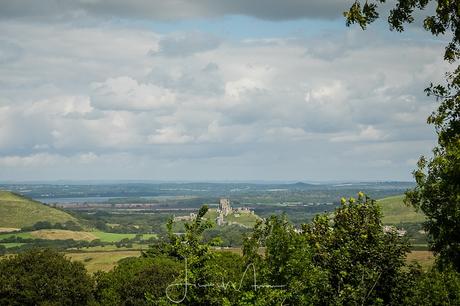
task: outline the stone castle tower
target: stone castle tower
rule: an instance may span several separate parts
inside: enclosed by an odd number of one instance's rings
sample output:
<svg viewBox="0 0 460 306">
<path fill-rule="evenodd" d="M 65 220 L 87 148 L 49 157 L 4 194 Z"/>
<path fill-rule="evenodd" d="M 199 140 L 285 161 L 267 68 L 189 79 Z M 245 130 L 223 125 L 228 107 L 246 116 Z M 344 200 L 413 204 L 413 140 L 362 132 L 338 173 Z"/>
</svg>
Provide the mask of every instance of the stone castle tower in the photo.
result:
<svg viewBox="0 0 460 306">
<path fill-rule="evenodd" d="M 231 203 L 230 205 L 230 200 L 225 198 L 221 198 L 219 204 L 219 209 L 220 213 L 221 213 L 225 216 L 226 216 L 232 212 Z"/>
</svg>

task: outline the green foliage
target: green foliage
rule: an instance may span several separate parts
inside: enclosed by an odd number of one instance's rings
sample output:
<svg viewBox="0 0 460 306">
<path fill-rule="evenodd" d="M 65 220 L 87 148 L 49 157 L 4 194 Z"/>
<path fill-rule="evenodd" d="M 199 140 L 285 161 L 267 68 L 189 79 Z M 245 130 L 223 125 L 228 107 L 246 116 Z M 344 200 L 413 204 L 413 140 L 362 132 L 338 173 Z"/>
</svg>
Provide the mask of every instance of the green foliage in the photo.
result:
<svg viewBox="0 0 460 306">
<path fill-rule="evenodd" d="M 206 230 L 203 234 L 203 238 L 205 242 L 210 242 L 214 239 L 219 238 L 223 241 L 219 244 L 222 246 L 227 247 L 243 246 L 243 241 L 244 235 L 250 232 L 252 230 L 236 225 L 231 225 L 227 226 L 216 227 Z"/>
<path fill-rule="evenodd" d="M 417 183 L 418 187 L 407 193 L 408 200 L 419 208 L 424 212 L 428 219 L 424 224 L 425 228 L 429 234 L 429 240 L 432 250 L 439 255 L 438 261 L 442 268 L 447 264 L 453 264 L 457 271 L 460 271 L 460 164 L 460 144 L 456 147 L 450 147 L 444 150 L 440 148 L 434 150 L 434 156 L 428 163 L 423 157 L 419 162 L 419 169 L 415 173 Z"/>
<path fill-rule="evenodd" d="M 400 280 L 404 272 L 405 256 L 409 249 L 407 241 L 393 233 L 383 233 L 380 209 L 378 205 L 361 193 L 357 200 L 351 198 L 347 200 L 343 199 L 342 204 L 332 215 L 318 215 L 311 224 L 303 224 L 301 232 L 297 231 L 287 221 L 285 217 L 271 217 L 256 226 L 252 235 L 245 241 L 244 252 L 246 263 L 255 265 L 259 274 L 258 281 L 275 287 L 264 288 L 268 292 L 267 304 L 261 303 L 257 298 L 262 292 L 253 290 L 254 301 L 261 305 L 271 305 L 282 302 L 293 305 L 316 305 L 320 304 L 337 305 L 376 304 L 397 304 L 396 299 Z M 265 255 L 259 254 L 261 246 L 265 248 Z"/>
<path fill-rule="evenodd" d="M 211 222 L 203 218 L 209 209 L 205 204 L 199 211 L 195 219 L 191 222 L 185 224 L 185 235 L 175 235 L 172 230 L 173 226 L 173 221 L 169 219 L 168 226 L 168 240 L 164 241 L 160 241 L 146 252 L 145 251 L 144 256 L 151 257 L 163 256 L 165 255 L 182 261 L 186 267 L 178 279 L 179 284 L 170 290 L 169 297 L 174 300 L 181 300 L 183 295 L 183 284 L 187 283 L 195 284 L 187 287 L 187 294 L 183 297 L 188 305 L 202 305 L 204 301 L 212 299 L 210 293 L 213 289 L 205 286 L 198 286 L 197 284 L 205 284 L 211 280 L 216 275 L 214 267 L 209 263 L 215 255 L 210 250 L 210 246 L 215 242 L 207 243 L 202 243 L 202 235 L 204 231 L 212 226 Z"/>
<path fill-rule="evenodd" d="M 85 305 L 89 304 L 112 305 L 174 305 L 176 300 L 181 305 L 455 305 L 460 303 L 460 274 L 448 266 L 441 272 L 434 270 L 424 273 L 418 265 L 405 265 L 405 256 L 409 248 L 406 239 L 383 231 L 381 210 L 377 203 L 360 192 L 357 199 L 342 199 L 342 205 L 331 214 L 318 215 L 310 224 L 304 224 L 301 230 L 293 226 L 284 215 L 271 217 L 259 221 L 244 241 L 243 256 L 232 253 L 212 251 L 211 247 L 215 242 L 203 242 L 203 234 L 211 224 L 203 218 L 207 210 L 206 206 L 201 208 L 195 220 L 185 225 L 186 231 L 183 235 L 172 234 L 172 221 L 168 225 L 169 231 L 167 240 L 159 241 L 140 257 L 122 260 L 112 272 L 98 272 L 91 280 L 81 264 L 71 262 L 58 253 L 49 250 L 28 252 L 0 261 L 0 305 L 66 305 Z"/>
<path fill-rule="evenodd" d="M 450 43 L 446 46 L 445 59 L 452 62 L 458 59 L 460 55 L 459 49 L 460 39 L 460 31 L 458 27 L 460 23 L 460 12 L 457 1 L 445 0 L 397 0 L 394 8 L 389 12 L 388 21 L 391 30 L 404 31 L 404 23 L 412 23 L 415 21 L 414 14 L 414 10 L 424 10 L 430 2 L 435 3 L 436 9 L 435 14 L 431 16 L 427 16 L 424 20 L 424 28 L 428 31 L 435 35 L 445 34 L 451 30 L 454 34 Z M 358 24 L 364 29 L 369 24 L 375 21 L 380 16 L 377 11 L 379 3 L 385 3 L 390 1 L 382 0 L 365 1 L 363 6 L 359 0 L 356 0 L 347 12 L 343 12 L 348 26 L 354 23 Z"/>
<path fill-rule="evenodd" d="M 411 267 L 411 269 L 403 280 L 405 289 L 402 293 L 401 291 L 402 299 L 401 297 L 402 304 L 407 305 L 460 305 L 460 274 L 450 267 L 441 272 L 436 269 L 433 269 L 426 273 L 421 273 L 419 268 Z"/>
<path fill-rule="evenodd" d="M 257 278 L 257 283 L 262 285 L 261 289 L 253 287 L 254 281 L 246 282 L 246 290 L 250 292 L 254 303 L 260 305 L 272 305 L 285 303 L 291 305 L 316 305 L 321 302 L 321 296 L 329 291 L 330 287 L 328 283 L 327 272 L 314 264 L 314 253 L 306 235 L 298 233 L 292 225 L 288 223 L 285 216 L 272 216 L 265 221 L 257 224 L 251 236 L 246 239 L 244 247 L 244 257 L 247 265 L 254 265 Z M 265 247 L 265 254 L 261 255 L 259 251 L 261 247 Z"/>
<path fill-rule="evenodd" d="M 92 284 L 91 280 L 82 264 L 77 262 L 72 262 L 59 253 L 49 250 L 31 250 L 15 256 L 0 260 L 0 305 L 86 305 L 91 301 L 92 295 Z"/>
<path fill-rule="evenodd" d="M 325 216 L 317 216 L 312 223 L 305 225 L 303 229 L 307 236 L 310 243 L 315 249 L 315 261 L 321 267 L 329 271 L 333 295 L 329 298 L 339 304 L 370 304 L 382 302 L 386 304 L 392 303 L 392 293 L 398 284 L 396 280 L 405 262 L 405 255 L 409 250 L 408 242 L 393 232 L 383 233 L 380 208 L 375 201 L 360 193 L 358 199 L 351 198 L 348 200 L 342 199 L 342 206 L 335 210 L 332 220 Z"/>
<path fill-rule="evenodd" d="M 167 286 L 172 283 L 182 269 L 182 265 L 176 260 L 170 258 L 160 257 L 151 258 L 145 257 L 139 258 L 129 258 L 121 261 L 117 267 L 112 271 L 107 273 L 101 272 L 97 273 L 95 277 L 96 281 L 96 291 L 95 298 L 102 305 L 149 305 L 148 300 L 159 302 L 166 299 L 165 294 Z"/>
<path fill-rule="evenodd" d="M 440 103 L 438 109 L 430 115 L 427 121 L 435 126 L 438 137 L 438 145 L 433 151 L 433 157 L 429 160 L 422 156 L 418 163 L 418 169 L 413 172 L 418 186 L 407 193 L 407 202 L 422 210 L 428 219 L 425 225 L 431 239 L 431 248 L 438 254 L 441 267 L 452 264 L 456 270 L 460 272 L 460 235 L 458 235 L 460 228 L 460 68 L 458 64 L 454 71 L 446 74 L 446 84 L 432 84 L 424 91 L 430 96 L 434 96 Z M 395 8 L 390 11 L 388 19 L 391 30 L 404 31 L 403 24 L 414 22 L 414 10 L 418 9 L 422 10 L 430 3 L 434 4 L 436 8 L 434 15 L 426 17 L 424 21 L 424 28 L 436 36 L 450 33 L 451 41 L 445 46 L 444 59 L 450 63 L 455 63 L 460 57 L 460 11 L 458 1 L 444 0 L 397 0 Z M 377 10 L 377 3 L 386 3 L 386 0 L 367 1 L 363 8 L 357 0 L 348 11 L 344 13 L 348 25 L 358 23 L 363 29 L 370 23 L 379 17 Z"/>
<path fill-rule="evenodd" d="M 71 220 L 69 220 L 63 223 L 58 222 L 54 224 L 48 221 L 40 221 L 31 226 L 27 226 L 22 228 L 21 231 L 32 231 L 44 229 L 58 229 L 65 230 L 78 231 L 82 231 L 83 229 L 82 227 L 75 222 Z"/>
</svg>

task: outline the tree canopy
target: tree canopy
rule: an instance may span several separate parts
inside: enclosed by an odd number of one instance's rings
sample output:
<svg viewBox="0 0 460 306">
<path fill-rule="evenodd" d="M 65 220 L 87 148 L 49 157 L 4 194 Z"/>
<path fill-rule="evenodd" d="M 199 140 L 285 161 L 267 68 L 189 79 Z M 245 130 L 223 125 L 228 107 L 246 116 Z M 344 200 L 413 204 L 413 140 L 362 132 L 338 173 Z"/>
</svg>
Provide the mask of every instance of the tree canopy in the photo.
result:
<svg viewBox="0 0 460 306">
<path fill-rule="evenodd" d="M 433 150 L 432 158 L 421 157 L 418 163 L 418 169 L 413 172 L 417 185 L 414 189 L 407 192 L 406 202 L 422 210 L 427 216 L 425 227 L 430 237 L 430 243 L 432 250 L 438 254 L 438 263 L 442 266 L 452 264 L 460 272 L 460 103 L 460 68 L 458 64 L 453 71 L 446 72 L 444 84 L 431 84 L 425 90 L 428 96 L 434 96 L 440 103 L 438 108 L 428 117 L 427 122 L 434 125 L 438 138 L 438 144 Z M 448 36 L 450 40 L 445 47 L 444 59 L 455 66 L 460 58 L 460 1 L 442 0 L 397 0 L 394 8 L 389 11 L 388 21 L 391 30 L 404 31 L 404 25 L 415 21 L 415 14 L 417 10 L 434 9 L 433 14 L 424 18 L 423 27 L 433 35 L 437 36 L 441 35 Z M 348 25 L 356 23 L 364 29 L 379 17 L 378 6 L 387 0 L 365 1 L 364 4 L 357 0 L 344 15 Z"/>
<path fill-rule="evenodd" d="M 82 263 L 78 262 L 72 262 L 61 254 L 55 251 L 49 249 L 39 250 L 32 249 L 20 254 L 0 260 L 0 305 L 87 305 L 92 299 L 92 290 L 93 284 Z"/>
</svg>

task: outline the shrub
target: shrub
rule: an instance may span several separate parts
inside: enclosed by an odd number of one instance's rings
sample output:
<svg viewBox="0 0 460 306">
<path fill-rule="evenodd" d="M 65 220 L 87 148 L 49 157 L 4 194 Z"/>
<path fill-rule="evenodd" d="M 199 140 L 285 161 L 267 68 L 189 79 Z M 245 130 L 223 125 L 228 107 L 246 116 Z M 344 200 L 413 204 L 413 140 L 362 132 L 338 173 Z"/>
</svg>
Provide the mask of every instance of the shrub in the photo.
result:
<svg viewBox="0 0 460 306">
<path fill-rule="evenodd" d="M 96 276 L 96 293 L 95 291 L 96 300 L 103 305 L 148 305 L 147 296 L 150 300 L 157 301 L 162 299 L 166 300 L 165 294 L 167 286 L 172 283 L 182 267 L 179 262 L 170 258 L 160 257 L 152 258 L 141 257 L 137 258 L 130 258 L 120 261 L 119 265 L 112 271 L 105 273 L 100 271 Z"/>
<path fill-rule="evenodd" d="M 0 261 L 0 305 L 84 305 L 88 304 L 92 297 L 92 282 L 83 265 L 77 262 L 72 262 L 61 254 L 55 251 L 49 249 L 41 250 L 33 249 Z"/>
</svg>

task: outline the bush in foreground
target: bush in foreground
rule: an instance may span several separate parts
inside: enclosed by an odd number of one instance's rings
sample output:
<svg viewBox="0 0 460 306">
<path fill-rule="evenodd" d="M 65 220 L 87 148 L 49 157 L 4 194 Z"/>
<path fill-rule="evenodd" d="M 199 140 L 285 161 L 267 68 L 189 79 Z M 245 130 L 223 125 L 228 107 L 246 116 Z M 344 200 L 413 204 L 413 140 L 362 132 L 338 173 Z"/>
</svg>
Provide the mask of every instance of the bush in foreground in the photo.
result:
<svg viewBox="0 0 460 306">
<path fill-rule="evenodd" d="M 52 250 L 47 249 L 45 250 L 32 250 L 1 260 L 0 261 L 0 305 L 86 305 L 91 302 L 92 292 L 92 280 L 88 275 L 82 263 L 76 262 L 72 262 L 61 254 Z"/>
<path fill-rule="evenodd" d="M 182 265 L 178 261 L 171 258 L 161 257 L 152 258 L 140 257 L 138 258 L 129 258 L 122 260 L 114 270 L 109 272 L 101 272 L 96 275 L 96 289 L 95 296 L 97 301 L 102 305 L 148 305 L 147 297 L 151 300 L 157 301 L 166 300 L 165 294 L 167 286 L 172 283 L 178 275 Z"/>
</svg>

